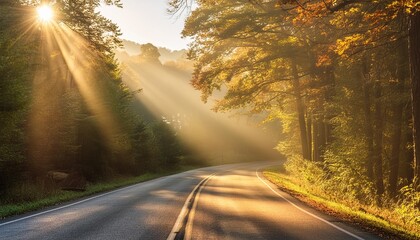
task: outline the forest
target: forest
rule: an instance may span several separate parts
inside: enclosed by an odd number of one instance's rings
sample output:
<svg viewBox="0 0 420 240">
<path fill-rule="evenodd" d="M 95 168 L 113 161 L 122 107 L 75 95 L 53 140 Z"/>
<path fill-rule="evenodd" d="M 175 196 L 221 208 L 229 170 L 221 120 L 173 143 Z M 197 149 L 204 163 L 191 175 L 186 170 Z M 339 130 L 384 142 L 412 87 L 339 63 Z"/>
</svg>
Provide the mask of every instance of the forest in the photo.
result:
<svg viewBox="0 0 420 240">
<path fill-rule="evenodd" d="M 304 187 L 334 200 L 378 212 L 393 208 L 390 215 L 406 218 L 401 221 L 416 229 L 420 221 L 420 175 L 419 108 L 420 5 L 419 1 L 400 1 L 396 0 L 372 1 L 343 0 L 339 1 L 305 1 L 237 0 L 228 2 L 216 0 L 171 0 L 170 12 L 176 14 L 182 11 L 191 11 L 182 34 L 193 39 L 189 51 L 189 58 L 195 62 L 192 80 L 193 86 L 202 93 L 203 102 L 213 98 L 215 93 L 224 92 L 214 105 L 214 110 L 221 112 L 237 109 L 246 109 L 250 115 L 265 114 L 266 118 L 263 122 L 281 121 L 282 137 L 275 148 L 287 157 L 286 170 L 300 180 Z"/>
<path fill-rule="evenodd" d="M 64 187 L 80 189 L 88 182 L 96 182 L 124 175 L 134 176 L 148 172 L 158 172 L 178 168 L 186 157 L 198 156 L 197 151 L 212 152 L 215 156 L 230 149 L 237 161 L 244 155 L 266 158 L 277 156 L 270 151 L 273 147 L 286 158 L 285 170 L 300 180 L 301 185 L 333 200 L 374 212 L 389 210 L 384 218 L 393 215 L 415 232 L 420 222 L 420 61 L 420 3 L 415 0 L 394 0 L 372 1 L 346 0 L 301 1 L 297 0 L 169 0 L 169 13 L 175 15 L 185 11 L 189 12 L 182 35 L 192 39 L 188 52 L 188 60 L 178 61 L 179 53 L 174 53 L 162 64 L 159 49 L 151 44 L 142 44 L 134 57 L 117 50 L 123 46 L 119 27 L 94 10 L 102 3 L 122 7 L 121 0 L 53 1 L 59 22 L 50 24 L 37 20 L 35 7 L 40 1 L 0 1 L 0 203 L 31 200 L 30 196 L 22 197 L 20 189 L 32 184 L 42 191 L 50 191 L 49 181 L 62 171 L 74 178 Z M 237 133 L 224 136 L 227 131 L 212 121 L 199 117 L 194 118 L 197 128 L 181 132 L 181 120 L 175 111 L 157 114 L 138 102 L 138 95 L 147 98 L 147 85 L 129 84 L 136 75 L 146 79 L 147 69 L 153 68 L 166 76 L 192 77 L 190 83 L 201 95 L 201 100 L 211 105 L 217 114 L 236 112 L 254 119 L 274 132 L 270 140 L 239 142 L 249 137 Z M 177 86 L 182 90 L 185 83 L 172 81 L 159 86 L 169 91 Z M 220 128 L 210 140 L 211 131 L 198 129 L 200 124 Z M 200 146 L 191 147 L 181 138 L 184 133 Z M 201 132 L 210 138 L 195 139 L 190 136 Z M 190 99 L 186 98 L 177 105 L 189 105 Z M 127 49 L 137 48 L 137 44 L 129 43 Z"/>
<path fill-rule="evenodd" d="M 59 188 L 74 190 L 84 190 L 87 183 L 103 181 L 122 176 L 135 176 L 149 172 L 159 172 L 173 170 L 178 168 L 183 154 L 188 151 L 176 137 L 175 131 L 159 119 L 144 120 L 143 113 L 134 108 L 134 96 L 140 93 L 140 89 L 130 90 L 122 80 L 121 69 L 114 53 L 117 48 L 122 46 L 120 28 L 94 10 L 101 4 L 121 5 L 120 1 L 54 1 L 54 10 L 57 14 L 55 22 L 44 22 L 37 17 L 36 7 L 39 1 L 15 1 L 11 0 L 0 2 L 0 196 L 0 204 L 16 203 L 34 200 L 44 193 L 54 192 Z"/>
<path fill-rule="evenodd" d="M 44 196 L 50 196 L 62 189 L 67 190 L 84 191 L 89 184 L 105 182 L 124 177 L 132 177 L 150 173 L 164 173 L 178 171 L 183 167 L 200 166 L 211 164 L 254 160 L 258 157 L 273 155 L 272 146 L 264 141 L 251 143 L 243 140 L 244 135 L 225 130 L 219 121 L 226 121 L 237 128 L 245 126 L 224 117 L 219 117 L 199 102 L 199 93 L 189 85 L 193 63 L 185 58 L 186 50 L 176 51 L 155 47 L 152 43 L 140 44 L 120 39 L 120 28 L 94 10 L 102 3 L 121 7 L 120 1 L 56 1 L 52 6 L 56 15 L 54 21 L 48 22 L 39 19 L 37 12 L 38 1 L 5 1 L 0 4 L 0 47 L 1 51 L 0 68 L 1 83 L 0 94 L 0 204 L 4 205 L 38 200 Z"/>
</svg>

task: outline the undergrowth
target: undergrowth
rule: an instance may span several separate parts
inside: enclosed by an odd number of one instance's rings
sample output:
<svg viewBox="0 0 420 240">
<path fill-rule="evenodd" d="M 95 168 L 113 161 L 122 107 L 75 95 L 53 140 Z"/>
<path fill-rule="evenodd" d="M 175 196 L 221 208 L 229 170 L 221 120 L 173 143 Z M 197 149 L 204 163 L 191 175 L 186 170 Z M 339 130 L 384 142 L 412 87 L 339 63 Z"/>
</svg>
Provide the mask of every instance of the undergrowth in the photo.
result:
<svg viewBox="0 0 420 240">
<path fill-rule="evenodd" d="M 334 213 L 349 220 L 362 223 L 406 239 L 420 239 L 420 211 L 419 207 L 420 199 L 420 193 L 410 186 L 401 189 L 398 200 L 392 200 L 382 195 L 379 205 L 377 199 L 366 188 L 360 189 L 361 192 L 353 191 L 347 191 L 349 182 L 339 182 L 335 179 L 328 178 L 320 166 L 313 162 L 305 161 L 301 161 L 294 159 L 286 163 L 284 167 L 271 168 L 264 171 L 264 176 L 275 184 L 297 196 L 303 196 L 303 200 L 309 202 L 315 202 L 315 205 Z"/>
</svg>

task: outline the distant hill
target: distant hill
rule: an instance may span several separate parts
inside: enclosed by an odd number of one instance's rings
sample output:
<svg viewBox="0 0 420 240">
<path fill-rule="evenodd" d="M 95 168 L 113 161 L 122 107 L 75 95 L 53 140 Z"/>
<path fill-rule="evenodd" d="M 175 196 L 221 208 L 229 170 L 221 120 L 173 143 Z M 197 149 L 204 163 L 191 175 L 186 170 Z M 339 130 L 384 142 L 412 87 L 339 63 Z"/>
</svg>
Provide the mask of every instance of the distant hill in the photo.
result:
<svg viewBox="0 0 420 240">
<path fill-rule="evenodd" d="M 171 61 L 175 61 L 175 62 L 181 59 L 186 59 L 186 56 L 187 50 L 181 49 L 183 50 L 171 50 L 166 48 L 160 47 L 158 47 L 159 52 L 161 55 L 159 59 L 162 63 L 163 63 Z M 123 40 L 123 48 L 119 50 L 121 51 L 119 52 L 126 52 L 128 55 L 132 56 L 139 55 L 140 53 L 140 48 L 141 44 L 131 41 L 127 40 Z"/>
</svg>

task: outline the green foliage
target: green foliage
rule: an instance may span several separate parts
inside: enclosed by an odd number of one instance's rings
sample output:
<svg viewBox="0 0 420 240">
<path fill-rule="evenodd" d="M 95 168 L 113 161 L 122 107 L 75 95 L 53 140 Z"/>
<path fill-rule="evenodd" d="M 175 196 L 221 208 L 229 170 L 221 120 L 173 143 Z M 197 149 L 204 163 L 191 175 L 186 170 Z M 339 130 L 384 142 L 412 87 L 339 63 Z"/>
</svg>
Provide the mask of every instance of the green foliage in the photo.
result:
<svg viewBox="0 0 420 240">
<path fill-rule="evenodd" d="M 25 127 L 31 93 L 30 84 L 31 86 L 30 78 L 33 68 L 30 61 L 34 56 L 34 46 L 36 46 L 36 39 L 22 39 L 18 30 L 15 26 L 22 21 L 22 16 L 19 15 L 20 11 L 15 9 L 7 4 L 0 6 L 0 194 L 11 184 L 18 180 L 24 167 L 25 153 Z"/>
<path fill-rule="evenodd" d="M 175 145 L 176 137 L 161 127 L 151 128 L 143 123 L 141 119 L 132 109 L 133 93 L 122 83 L 120 69 L 114 57 L 113 50 L 120 45 L 119 27 L 94 10 L 101 3 L 121 6 L 120 1 L 105 1 L 56 1 L 52 3 L 59 25 L 39 27 L 33 15 L 38 1 L 16 1 L 12 3 L 0 4 L 0 122 L 0 186 L 1 198 L 13 199 L 24 191 L 28 191 L 28 202 L 40 197 L 37 195 L 49 194 L 49 190 L 43 186 L 48 170 L 82 174 L 90 183 L 123 175 L 136 175 L 150 171 L 178 167 L 179 151 Z M 67 36 L 60 36 L 51 32 L 69 27 Z M 153 50 L 148 55 L 159 58 Z M 153 145 L 164 143 L 167 147 Z M 31 26 L 23 25 L 30 22 Z"/>
<path fill-rule="evenodd" d="M 333 133 L 334 141 L 327 146 L 324 153 L 325 163 L 325 167 L 329 174 L 329 182 L 328 187 L 331 193 L 338 192 L 345 193 L 349 201 L 357 200 L 371 203 L 373 186 L 367 177 L 366 166 L 366 159 L 368 159 L 368 145 L 365 134 L 365 129 L 363 123 L 365 122 L 363 108 L 363 90 L 361 85 L 354 81 L 358 76 L 358 69 L 353 67 L 348 68 L 344 66 L 340 70 L 339 80 L 336 86 L 336 97 L 331 108 L 334 117 L 330 120 L 334 127 Z"/>
<path fill-rule="evenodd" d="M 420 193 L 419 189 L 414 186 L 414 183 L 404 187 L 400 189 L 400 201 L 395 207 L 395 211 L 401 220 L 405 224 L 413 224 L 419 226 L 420 224 Z"/>
<path fill-rule="evenodd" d="M 222 99 L 216 102 L 215 110 L 226 110 L 245 107 L 249 107 L 251 112 L 262 112 L 276 105 L 278 99 L 286 98 L 289 90 L 283 82 L 291 80 L 290 61 L 290 56 L 298 56 L 300 53 L 296 47 L 300 45 L 297 38 L 290 37 L 290 28 L 286 28 L 289 23 L 281 22 L 284 12 L 273 9 L 268 12 L 245 1 L 235 1 L 227 5 L 221 4 L 217 6 L 213 2 L 200 2 L 200 7 L 193 12 L 186 22 L 185 28 L 183 32 L 184 36 L 193 37 L 194 41 L 190 48 L 189 57 L 196 61 L 192 82 L 193 86 L 202 92 L 202 98 L 205 102 L 216 90 L 227 90 Z"/>
<path fill-rule="evenodd" d="M 305 186 L 317 185 L 318 186 L 325 186 L 325 180 L 327 179 L 327 175 L 323 169 L 321 164 L 313 162 L 306 161 L 299 156 L 294 156 L 289 158 L 285 165 L 285 169 L 289 172 L 294 176 L 298 176 L 302 180 L 301 184 Z"/>
<path fill-rule="evenodd" d="M 418 239 L 420 236 L 418 221 L 419 212 L 418 207 L 408 204 L 404 204 L 392 202 L 385 207 L 378 207 L 371 204 L 367 204 L 356 201 L 350 201 L 346 192 L 337 191 L 332 193 L 330 190 L 325 191 L 326 184 L 336 184 L 336 182 L 324 181 L 308 181 L 300 176 L 303 174 L 296 175 L 294 172 L 287 173 L 278 169 L 267 169 L 263 172 L 264 176 L 272 182 L 301 200 L 324 211 L 327 209 L 329 213 L 351 221 L 361 223 L 365 226 L 370 226 L 378 229 L 393 239 Z M 292 171 L 296 171 L 296 168 L 303 170 L 308 170 L 307 162 L 300 158 L 294 158 L 290 166 Z M 414 196 L 418 196 L 418 190 L 417 192 L 412 189 L 405 189 L 407 195 Z M 311 168 L 313 173 L 317 172 L 316 167 L 312 164 Z M 300 164 L 307 165 L 301 168 Z"/>
<path fill-rule="evenodd" d="M 147 127 L 144 122 L 138 121 L 134 126 L 133 132 L 131 137 L 133 141 L 132 149 L 134 157 L 134 168 L 136 174 L 145 172 L 149 170 L 148 165 L 155 159 L 151 159 L 151 142 L 150 134 Z"/>
<path fill-rule="evenodd" d="M 411 100 L 410 96 L 408 51 L 418 51 L 407 47 L 408 18 L 420 9 L 411 1 L 396 1 L 390 0 L 374 2 L 342 1 L 309 1 L 299 4 L 277 1 L 233 1 L 228 3 L 216 1 L 197 1 L 198 6 L 187 20 L 183 34 L 194 39 L 188 56 L 196 62 L 192 82 L 195 88 L 201 91 L 203 100 L 215 97 L 221 97 L 216 101 L 215 110 L 243 109 L 251 114 L 263 113 L 268 116 L 266 121 L 281 120 L 283 136 L 276 148 L 288 158 L 286 166 L 291 175 L 299 179 L 302 187 L 310 189 L 317 185 L 316 193 L 350 205 L 354 203 L 379 209 L 387 204 L 406 213 L 414 208 L 412 200 L 417 194 L 400 195 L 400 203 L 390 204 L 398 199 L 395 192 L 413 182 L 413 152 Z M 184 6 L 188 1 L 170 1 L 172 12 Z M 394 213 L 389 213 L 381 215 L 389 218 Z M 410 219 L 411 227 L 417 220 Z"/>
<path fill-rule="evenodd" d="M 119 37 L 121 34 L 119 27 L 114 23 L 94 10 L 102 3 L 109 5 L 114 5 L 118 7 L 122 7 L 122 4 L 120 0 L 107 0 L 103 1 L 99 0 L 85 1 L 81 0 L 73 1 L 67 1 L 57 0 L 54 7 L 59 14 L 60 12 L 59 19 L 64 22 L 74 31 L 79 33 L 87 40 L 91 43 L 92 50 L 96 51 L 106 57 L 114 57 L 113 49 L 121 45 L 121 41 Z"/>
<path fill-rule="evenodd" d="M 182 153 L 181 149 L 181 145 L 178 139 L 177 139 L 175 131 L 166 123 L 162 121 L 156 123 L 151 126 L 151 144 L 153 151 L 153 158 L 154 160 L 152 164 L 151 169 L 165 169 L 163 170 L 172 169 L 178 167 Z"/>
</svg>

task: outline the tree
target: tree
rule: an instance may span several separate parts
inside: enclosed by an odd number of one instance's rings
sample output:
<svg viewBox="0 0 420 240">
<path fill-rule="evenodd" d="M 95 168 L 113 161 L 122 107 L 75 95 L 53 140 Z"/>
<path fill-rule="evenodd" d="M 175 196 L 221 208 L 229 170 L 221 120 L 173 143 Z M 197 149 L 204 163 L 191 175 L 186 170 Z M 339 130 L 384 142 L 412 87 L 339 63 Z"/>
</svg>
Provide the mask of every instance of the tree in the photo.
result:
<svg viewBox="0 0 420 240">
<path fill-rule="evenodd" d="M 33 38 L 22 38 L 18 27 L 28 27 L 21 25 L 30 9 L 22 7 L 14 1 L 2 1 L 0 4 L 0 102 L 0 195 L 3 195 L 16 181 L 20 180 L 22 173 L 25 168 L 26 146 L 26 138 L 25 134 L 26 122 L 28 115 L 31 96 L 31 75 L 34 69 L 34 62 L 36 51 L 37 40 Z"/>
<path fill-rule="evenodd" d="M 58 15 L 58 19 L 68 25 L 72 30 L 77 32 L 90 42 L 92 50 L 93 50 L 110 57 L 114 57 L 113 49 L 121 45 L 121 41 L 119 37 L 121 33 L 119 28 L 116 24 L 102 16 L 100 13 L 95 11 L 96 8 L 100 6 L 101 2 L 107 5 L 113 5 L 118 7 L 122 7 L 122 4 L 120 0 L 91 0 L 87 1 L 79 0 L 74 1 L 58 0 L 53 5 Z"/>
<path fill-rule="evenodd" d="M 408 36 L 409 44 L 408 49 L 410 62 L 411 80 L 412 109 L 413 125 L 414 159 L 414 164 L 416 179 L 420 176 L 419 164 L 420 146 L 419 148 L 420 136 L 418 129 L 420 125 L 418 120 L 420 117 L 418 102 L 420 98 L 418 92 L 420 81 L 419 77 L 420 59 L 419 45 L 420 39 L 420 13 L 420 5 L 414 1 L 405 1 L 393 0 L 374 2 L 374 3 L 355 0 L 343 0 L 341 1 L 321 1 L 313 3 L 305 3 L 297 7 L 306 13 L 315 13 L 308 16 L 317 18 L 326 16 L 328 14 L 336 14 L 337 12 L 346 16 L 359 12 L 361 22 L 358 22 L 358 30 L 354 31 L 349 31 L 345 36 L 338 40 L 338 45 L 340 53 L 349 52 L 355 53 L 365 50 L 392 43 Z"/>
<path fill-rule="evenodd" d="M 298 36 L 302 32 L 306 34 L 314 29 L 319 30 L 320 23 L 339 34 L 335 36 L 322 31 L 318 36 L 324 35 L 336 40 L 335 44 L 328 43 L 330 49 L 334 48 L 337 54 L 343 56 L 349 56 L 373 49 L 392 44 L 408 36 L 409 42 L 408 48 L 410 61 L 413 128 L 414 156 L 414 163 L 416 180 L 420 174 L 419 165 L 420 137 L 418 131 L 420 121 L 418 121 L 420 108 L 418 107 L 419 91 L 419 72 L 420 64 L 419 44 L 420 5 L 414 0 L 406 1 L 394 0 L 367 2 L 357 0 L 325 1 L 253 1 L 246 1 L 266 12 L 272 12 L 280 9 L 288 13 L 279 18 L 267 18 L 262 21 L 258 20 L 256 22 L 268 24 L 265 26 L 272 26 L 272 19 L 281 20 L 277 25 L 292 21 L 296 31 L 291 35 Z M 175 13 L 179 12 L 181 8 L 188 9 L 192 2 L 185 0 L 170 0 L 170 12 Z M 218 1 L 196 1 L 200 9 L 209 4 L 214 4 Z M 332 57 L 321 54 L 315 57 L 327 63 Z M 319 42 L 317 38 L 299 38 L 308 40 L 312 43 Z M 208 28 L 211 33 L 218 25 L 217 24 Z M 222 37 L 226 32 L 215 32 Z M 251 27 L 248 32 L 258 33 Z M 196 18 L 194 11 L 190 18 Z M 209 88 L 203 92 L 208 95 Z M 227 7 L 233 4 L 223 4 Z M 242 1 L 235 1 L 236 5 Z M 317 36 L 312 33 L 308 36 Z M 203 15 L 200 19 L 206 19 Z M 325 129 L 331 129 L 330 125 Z M 330 22 L 330 27 L 326 23 Z M 327 135 L 330 130 L 326 130 Z M 201 44 L 205 44 L 204 40 Z"/>
<path fill-rule="evenodd" d="M 165 170 L 177 168 L 179 163 L 181 154 L 181 146 L 179 140 L 178 140 L 174 131 L 166 122 L 161 121 L 155 123 L 151 128 L 151 138 L 153 149 L 153 154 L 154 162 L 149 165 L 149 169 L 153 171 L 160 170 Z"/>
<path fill-rule="evenodd" d="M 150 135 L 146 126 L 142 121 L 140 121 L 136 123 L 135 122 L 133 134 L 132 136 L 133 142 L 132 150 L 134 151 L 134 173 L 138 174 L 146 172 L 148 170 L 153 170 L 148 168 L 151 164 L 150 162 L 152 161 L 151 156 Z"/>
<path fill-rule="evenodd" d="M 414 170 L 417 182 L 416 184 L 420 186 L 420 119 L 420 55 L 420 6 L 413 1 L 411 6 L 418 6 L 414 9 L 410 9 L 409 37 L 409 51 L 410 63 L 412 98 L 413 126 L 414 153 Z"/>
<path fill-rule="evenodd" d="M 398 181 L 411 181 L 409 174 L 400 174 L 411 170 L 403 157 L 410 158 L 410 146 L 402 148 L 402 143 L 411 140 L 405 136 L 410 130 L 407 117 L 407 91 L 411 88 L 405 84 L 408 67 L 407 46 L 408 20 L 419 7 L 412 1 L 388 1 L 376 2 L 348 1 L 235 1 L 227 4 L 217 1 L 196 1 L 198 6 L 187 19 L 183 35 L 194 38 L 189 55 L 196 62 L 192 83 L 202 94 L 203 100 L 223 94 L 222 98 L 215 102 L 215 111 L 225 111 L 237 108 L 245 108 L 251 113 L 268 113 L 270 118 L 281 118 L 287 138 L 294 141 L 297 132 L 300 136 L 301 156 L 305 159 L 314 161 L 325 170 L 325 174 L 335 180 L 359 178 L 352 186 L 368 195 L 352 197 L 363 199 L 373 192 L 379 203 L 386 190 L 392 198 L 401 186 L 397 186 Z M 290 147 L 293 143 L 282 142 L 278 148 L 289 154 L 295 150 Z M 295 103 L 294 121 L 290 121 L 290 108 L 292 99 Z M 174 0 L 172 7 L 182 6 L 187 2 Z M 349 106 L 354 103 L 359 104 L 357 110 Z M 359 146 L 358 152 L 347 145 Z M 364 130 L 351 128 L 352 123 Z M 346 71 L 354 71 L 358 74 L 347 74 Z M 406 169 L 399 172 L 401 166 Z"/>
<path fill-rule="evenodd" d="M 50 3 L 57 15 L 55 21 L 42 27 L 42 44 L 50 43 L 39 48 L 44 58 L 38 70 L 38 76 L 42 82 L 36 90 L 34 96 L 34 103 L 31 111 L 29 139 L 38 139 L 30 141 L 33 145 L 29 152 L 33 174 L 39 177 L 44 176 L 46 171 L 58 169 L 80 172 L 91 180 L 95 180 L 112 175 L 113 172 L 128 173 L 130 168 L 124 166 L 133 165 L 133 153 L 130 148 L 135 140 L 132 134 L 135 130 L 132 122 L 134 117 L 129 110 L 131 98 L 131 93 L 124 85 L 121 80 L 119 67 L 114 58 L 113 49 L 120 45 L 120 32 L 117 26 L 94 10 L 102 3 L 121 6 L 120 1 L 105 1 L 55 1 Z M 24 4 L 33 4 L 37 2 L 30 2 Z"/>
<path fill-rule="evenodd" d="M 141 60 L 146 62 L 148 63 L 157 64 L 161 64 L 159 59 L 160 55 L 159 51 L 157 47 L 150 43 L 146 43 L 148 44 L 142 44 L 140 47 L 140 52 L 141 50 L 140 56 L 139 54 Z"/>
<path fill-rule="evenodd" d="M 302 98 L 301 84 L 302 78 L 305 74 L 305 65 L 296 66 L 296 61 L 291 60 L 295 58 L 302 58 L 302 43 L 298 38 L 290 36 L 290 26 L 286 24 L 279 24 L 278 18 L 282 16 L 282 11 L 275 10 L 267 12 L 245 2 L 239 1 L 226 6 L 215 7 L 213 3 L 204 2 L 188 19 L 183 33 L 187 36 L 192 36 L 196 39 L 190 51 L 190 57 L 197 61 L 192 81 L 193 86 L 201 91 L 204 102 L 212 95 L 214 91 L 222 89 L 227 94 L 215 104 L 215 110 L 222 111 L 249 106 L 252 113 L 263 112 L 271 106 L 275 106 L 278 99 L 284 98 L 295 97 L 297 104 L 301 135 L 302 146 L 305 156 L 309 158 L 306 136 L 306 126 L 304 116 L 305 107 Z M 265 23 L 268 19 L 270 23 Z"/>
</svg>

